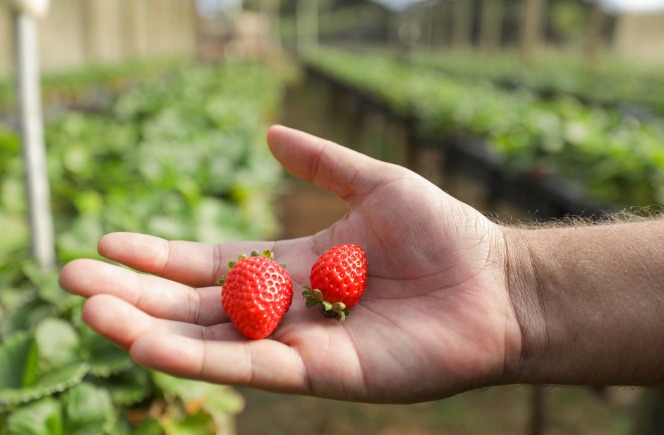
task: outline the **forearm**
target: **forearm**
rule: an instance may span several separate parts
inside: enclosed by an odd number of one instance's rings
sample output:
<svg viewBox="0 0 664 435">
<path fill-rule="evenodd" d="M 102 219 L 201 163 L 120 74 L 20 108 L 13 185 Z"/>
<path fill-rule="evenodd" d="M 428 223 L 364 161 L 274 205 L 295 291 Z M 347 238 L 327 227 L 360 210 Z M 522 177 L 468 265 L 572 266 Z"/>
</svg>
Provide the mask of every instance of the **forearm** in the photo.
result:
<svg viewBox="0 0 664 435">
<path fill-rule="evenodd" d="M 515 369 L 518 383 L 655 385 L 664 383 L 664 220 L 654 220 L 647 222 L 526 230 L 505 230 L 509 251 L 509 279 L 511 296 L 522 331 L 522 355 L 520 363 Z"/>
</svg>

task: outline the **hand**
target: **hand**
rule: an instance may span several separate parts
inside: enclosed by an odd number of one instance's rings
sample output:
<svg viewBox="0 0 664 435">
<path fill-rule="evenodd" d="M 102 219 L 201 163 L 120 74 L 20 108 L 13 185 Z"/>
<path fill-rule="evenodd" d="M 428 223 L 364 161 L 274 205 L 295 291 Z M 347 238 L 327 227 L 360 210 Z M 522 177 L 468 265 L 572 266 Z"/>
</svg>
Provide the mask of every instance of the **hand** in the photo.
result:
<svg viewBox="0 0 664 435">
<path fill-rule="evenodd" d="M 165 240 L 146 235 L 123 233 L 108 234 L 99 241 L 100 255 L 147 274 L 103 262 L 86 259 L 74 260 L 62 269 L 61 285 L 70 292 L 89 298 L 82 313 L 85 321 L 96 331 L 127 349 L 138 364 L 176 375 L 219 383 L 347 400 L 400 403 L 437 399 L 473 388 L 509 382 L 516 375 L 521 351 L 521 333 L 507 287 L 506 243 L 501 228 L 409 170 L 369 158 L 339 145 L 284 127 L 271 127 L 267 137 L 273 155 L 292 173 L 346 200 L 349 213 L 330 227 L 310 237 L 272 242 L 234 242 L 217 245 Z M 273 248 L 278 261 L 286 263 L 295 284 L 293 305 L 271 338 L 250 342 L 239 335 L 222 310 L 218 279 L 226 273 L 226 263 L 239 253 Z M 300 296 L 302 284 L 307 284 L 310 266 L 328 247 L 345 242 L 357 243 L 366 250 L 369 264 L 368 288 L 344 325 L 323 316 L 319 309 L 307 309 Z"/>
</svg>

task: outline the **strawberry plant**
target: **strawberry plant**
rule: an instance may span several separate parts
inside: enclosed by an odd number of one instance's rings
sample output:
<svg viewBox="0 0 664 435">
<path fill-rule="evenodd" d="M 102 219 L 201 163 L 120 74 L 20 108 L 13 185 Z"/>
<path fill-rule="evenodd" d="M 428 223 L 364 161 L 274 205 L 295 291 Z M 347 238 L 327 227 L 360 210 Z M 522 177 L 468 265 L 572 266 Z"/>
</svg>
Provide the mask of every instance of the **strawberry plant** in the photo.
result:
<svg viewBox="0 0 664 435">
<path fill-rule="evenodd" d="M 277 225 L 269 203 L 281 171 L 264 144 L 264 132 L 279 103 L 280 78 L 258 62 L 228 62 L 216 68 L 189 66 L 148 75 L 152 80 L 138 80 L 136 86 L 110 85 L 109 107 L 94 111 L 59 110 L 46 125 L 48 166 L 57 231 L 57 250 L 59 263 L 80 257 L 96 257 L 97 238 L 109 231 L 145 232 L 167 237 L 213 242 L 233 239 L 270 237 Z M 6 231 L 0 249 L 0 434 L 86 433 L 139 434 L 216 433 L 229 426 L 229 418 L 243 407 L 242 397 L 228 387 L 174 378 L 135 366 L 124 351 L 91 331 L 80 319 L 82 301 L 60 290 L 56 276 L 42 276 L 27 257 L 29 243 L 19 139 L 13 129 L 0 126 L 0 223 Z M 71 90 L 69 102 L 87 101 L 85 86 Z M 61 95 L 55 86 L 51 95 Z M 111 75 L 101 81 L 113 82 Z"/>
<path fill-rule="evenodd" d="M 42 99 L 47 106 L 54 107 L 82 108 L 91 109 L 104 109 L 104 104 L 109 104 L 118 93 L 126 91 L 136 84 L 159 79 L 169 74 L 174 69 L 184 64 L 187 60 L 175 58 L 166 58 L 147 61 L 129 61 L 116 65 L 92 65 L 74 71 L 62 72 L 53 72 L 44 74 L 41 81 Z M 0 80 L 0 114 L 12 111 L 15 107 L 15 93 L 13 80 Z"/>
<path fill-rule="evenodd" d="M 555 174 L 568 180 L 592 202 L 611 207 L 648 206 L 664 203 L 664 129 L 659 122 L 640 121 L 605 108 L 585 105 L 573 97 L 562 97 L 545 100 L 526 90 L 505 91 L 486 81 L 473 81 L 458 79 L 428 68 L 400 64 L 391 57 L 364 53 L 359 55 L 329 49 L 306 54 L 305 62 L 364 94 L 380 101 L 392 111 L 415 118 L 418 135 L 435 138 L 469 135 L 483 140 L 504 167 L 519 173 Z"/>
<path fill-rule="evenodd" d="M 276 221 L 270 208 L 271 189 L 267 189 L 280 174 L 280 168 L 271 158 L 263 142 L 266 123 L 278 103 L 279 85 L 277 78 L 266 80 L 261 65 L 244 63 L 213 70 L 188 68 L 171 75 L 170 79 L 143 85 L 121 95 L 106 115 L 67 113 L 47 126 L 47 141 L 52 151 L 49 157 L 49 172 L 54 191 L 56 211 L 60 211 L 58 249 L 63 260 L 95 254 L 94 240 L 104 233 L 126 228 L 170 238 L 212 241 L 269 236 L 276 228 Z"/>
<path fill-rule="evenodd" d="M 477 81 L 482 80 L 489 80 L 504 88 L 520 88 L 534 93 L 551 97 L 570 96 L 591 104 L 617 108 L 628 105 L 641 105 L 660 115 L 664 115 L 664 85 L 662 66 L 631 63 L 616 59 L 606 59 L 591 70 L 584 60 L 569 54 L 548 54 L 527 65 L 523 64 L 515 53 L 447 53 L 440 55 L 429 52 L 417 52 L 410 59 L 419 68 L 432 68 L 453 76 L 457 80 Z M 487 68 L 486 64 L 491 64 L 491 68 Z"/>
<path fill-rule="evenodd" d="M 168 377 L 135 366 L 124 351 L 97 335 L 81 321 L 82 300 L 64 293 L 58 286 L 56 274 L 44 277 L 35 265 L 25 261 L 21 273 L 3 274 L 3 290 L 0 294 L 0 305 L 2 312 L 0 354 L 0 409 L 2 413 L 2 434 L 89 433 L 162 433 L 173 425 L 182 427 L 167 433 L 181 433 L 185 429 L 194 430 L 197 426 L 186 422 L 195 420 L 199 426 L 196 433 L 208 433 L 227 427 L 227 417 L 242 409 L 242 398 L 229 388 Z M 204 404 L 196 409 L 188 405 L 189 401 Z"/>
</svg>

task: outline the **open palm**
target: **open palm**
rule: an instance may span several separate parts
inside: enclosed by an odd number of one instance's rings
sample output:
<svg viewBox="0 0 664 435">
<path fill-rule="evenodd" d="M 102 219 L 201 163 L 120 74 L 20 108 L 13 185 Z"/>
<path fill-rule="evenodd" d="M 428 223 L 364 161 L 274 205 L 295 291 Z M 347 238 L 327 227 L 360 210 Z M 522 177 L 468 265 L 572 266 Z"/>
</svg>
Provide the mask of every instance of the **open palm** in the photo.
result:
<svg viewBox="0 0 664 435">
<path fill-rule="evenodd" d="M 220 383 L 349 400 L 376 402 L 412 402 L 439 398 L 466 390 L 508 381 L 518 362 L 521 350 L 520 331 L 506 285 L 505 243 L 501 229 L 474 210 L 449 196 L 419 176 L 399 166 L 383 163 L 329 142 L 285 127 L 273 127 L 267 136 L 272 152 L 288 171 L 346 200 L 350 211 L 332 226 L 310 237 L 272 242 L 231 242 L 218 245 L 166 240 L 140 234 L 116 233 L 105 236 L 98 245 L 101 255 L 147 274 L 95 260 L 80 259 L 67 264 L 60 275 L 63 288 L 88 298 L 83 313 L 85 321 L 96 331 L 128 349 L 138 364 L 177 375 Z M 279 262 L 285 262 L 296 286 L 293 304 L 271 339 L 252 341 L 241 338 L 222 310 L 218 279 L 226 273 L 226 263 L 240 253 L 272 248 Z M 349 241 L 365 248 L 369 264 L 368 289 L 345 323 L 324 317 L 318 309 L 307 309 L 299 296 L 301 284 L 307 284 L 310 269 L 316 258 L 331 246 Z"/>
</svg>

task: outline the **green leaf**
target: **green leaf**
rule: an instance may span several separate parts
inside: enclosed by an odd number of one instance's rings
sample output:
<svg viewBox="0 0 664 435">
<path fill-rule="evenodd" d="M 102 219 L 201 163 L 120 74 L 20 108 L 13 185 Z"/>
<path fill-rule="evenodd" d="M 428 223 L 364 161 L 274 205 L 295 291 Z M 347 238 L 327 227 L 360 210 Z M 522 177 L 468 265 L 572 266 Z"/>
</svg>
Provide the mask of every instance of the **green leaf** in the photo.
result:
<svg viewBox="0 0 664 435">
<path fill-rule="evenodd" d="M 82 361 L 81 354 L 80 339 L 76 331 L 71 324 L 63 320 L 54 318 L 50 318 L 41 322 L 37 327 L 35 331 L 35 338 L 39 347 L 40 363 L 40 371 L 47 372 L 55 368 Z"/>
<path fill-rule="evenodd" d="M 93 435 L 105 433 L 112 426 L 114 419 L 114 410 L 110 395 L 107 391 L 103 389 L 86 382 L 84 382 L 70 389 L 64 393 L 62 397 L 65 416 L 65 422 L 64 426 L 66 435 Z"/>
<path fill-rule="evenodd" d="M 89 369 L 88 365 L 84 363 L 76 363 L 63 367 L 61 367 L 42 376 L 33 384 L 33 389 L 36 391 L 40 390 L 49 394 L 55 392 L 61 392 L 81 382 L 84 376 L 88 373 Z"/>
<path fill-rule="evenodd" d="M 96 249 L 97 242 L 105 232 L 99 219 L 93 216 L 79 216 L 73 222 L 69 223 L 69 228 L 65 231 L 57 235 L 58 254 L 62 260 L 71 260 L 82 257 L 89 257 L 94 258 L 98 256 Z"/>
<path fill-rule="evenodd" d="M 104 379 L 95 379 L 94 384 L 106 390 L 110 393 L 113 403 L 130 406 L 143 401 L 153 393 L 154 387 L 148 370 L 135 366 L 131 370 L 127 370 L 123 372 Z"/>
<path fill-rule="evenodd" d="M 5 391 L 19 390 L 23 387 L 33 383 L 36 377 L 37 369 L 37 362 L 36 343 L 32 336 L 26 333 L 18 333 L 10 336 L 0 345 L 0 398 Z"/>
<path fill-rule="evenodd" d="M 46 397 L 39 400 L 19 407 L 12 412 L 8 419 L 7 429 L 8 435 L 59 435 L 64 434 L 63 429 L 62 414 L 61 405 L 54 399 L 50 397 Z"/>
<path fill-rule="evenodd" d="M 228 203 L 217 198 L 204 197 L 194 209 L 195 216 L 194 217 L 193 228 L 196 240 L 216 241 L 237 239 L 242 237 L 238 230 L 240 218 L 237 213 L 237 210 Z"/>
<path fill-rule="evenodd" d="M 27 402 L 56 393 L 62 392 L 75 385 L 81 382 L 88 371 L 88 365 L 81 363 L 59 368 L 40 377 L 38 377 L 32 385 L 20 388 L 17 387 L 0 389 L 0 409 L 21 403 Z"/>
<path fill-rule="evenodd" d="M 164 431 L 159 422 L 155 419 L 151 418 L 141 422 L 136 427 L 131 433 L 131 435 L 163 435 Z"/>
<path fill-rule="evenodd" d="M 21 268 L 23 261 L 20 257 L 26 254 L 25 252 L 20 254 L 16 253 L 11 260 L 4 261 L 0 256 L 0 287 L 2 290 L 0 293 L 0 310 L 5 313 L 14 311 L 27 302 L 35 298 L 36 292 L 34 288 L 23 285 L 24 279 L 25 278 Z"/>
<path fill-rule="evenodd" d="M 3 228 L 3 240 L 2 245 L 0 248 L 0 261 L 6 261 L 9 256 L 14 252 L 24 247 L 28 244 L 29 234 L 29 225 L 23 213 L 13 213 L 2 211 L 0 213 L 0 228 Z"/>
<path fill-rule="evenodd" d="M 3 319 L 2 330 L 4 335 L 9 335 L 17 332 L 24 331 L 34 328 L 39 322 L 45 318 L 50 317 L 56 314 L 56 307 L 40 298 L 36 297 L 23 302 L 21 306 L 7 314 L 5 319 Z"/>
<path fill-rule="evenodd" d="M 198 414 L 188 415 L 181 419 L 176 419 L 171 417 L 162 419 L 161 423 L 167 435 L 198 435 L 212 433 L 221 433 L 214 430 L 215 428 L 214 423 L 210 415 L 203 413 L 196 413 Z"/>
<path fill-rule="evenodd" d="M 89 364 L 91 374 L 97 377 L 105 378 L 130 369 L 135 366 L 133 362 L 125 350 L 122 349 L 112 342 L 104 337 L 97 334 L 86 324 L 80 321 L 80 313 L 75 313 L 74 318 L 81 341 L 81 349 L 80 356 Z"/>
<path fill-rule="evenodd" d="M 205 382 L 180 378 L 172 376 L 159 372 L 153 372 L 152 376 L 157 386 L 165 392 L 175 395 L 181 399 L 184 403 L 186 409 L 189 403 L 190 406 L 199 405 L 208 412 L 213 415 L 217 413 L 229 413 L 234 414 L 240 412 L 244 407 L 244 401 L 243 397 L 230 387 L 222 385 L 212 384 Z"/>
<path fill-rule="evenodd" d="M 23 369 L 22 384 L 24 387 L 33 385 L 36 381 L 39 369 L 39 355 L 37 342 L 33 340 L 30 347 Z"/>
<path fill-rule="evenodd" d="M 90 373 L 97 377 L 103 378 L 107 378 L 111 376 L 128 370 L 134 367 L 134 363 L 126 352 L 117 347 L 112 347 L 112 343 L 109 343 L 108 352 L 95 354 L 88 362 L 90 369 Z"/>
<path fill-rule="evenodd" d="M 70 306 L 80 299 L 80 298 L 62 290 L 58 283 L 59 275 L 58 271 L 45 274 L 40 270 L 38 265 L 31 260 L 23 265 L 23 271 L 25 275 L 37 288 L 39 296 L 45 301 L 49 302 L 59 309 L 63 309 Z"/>
</svg>

